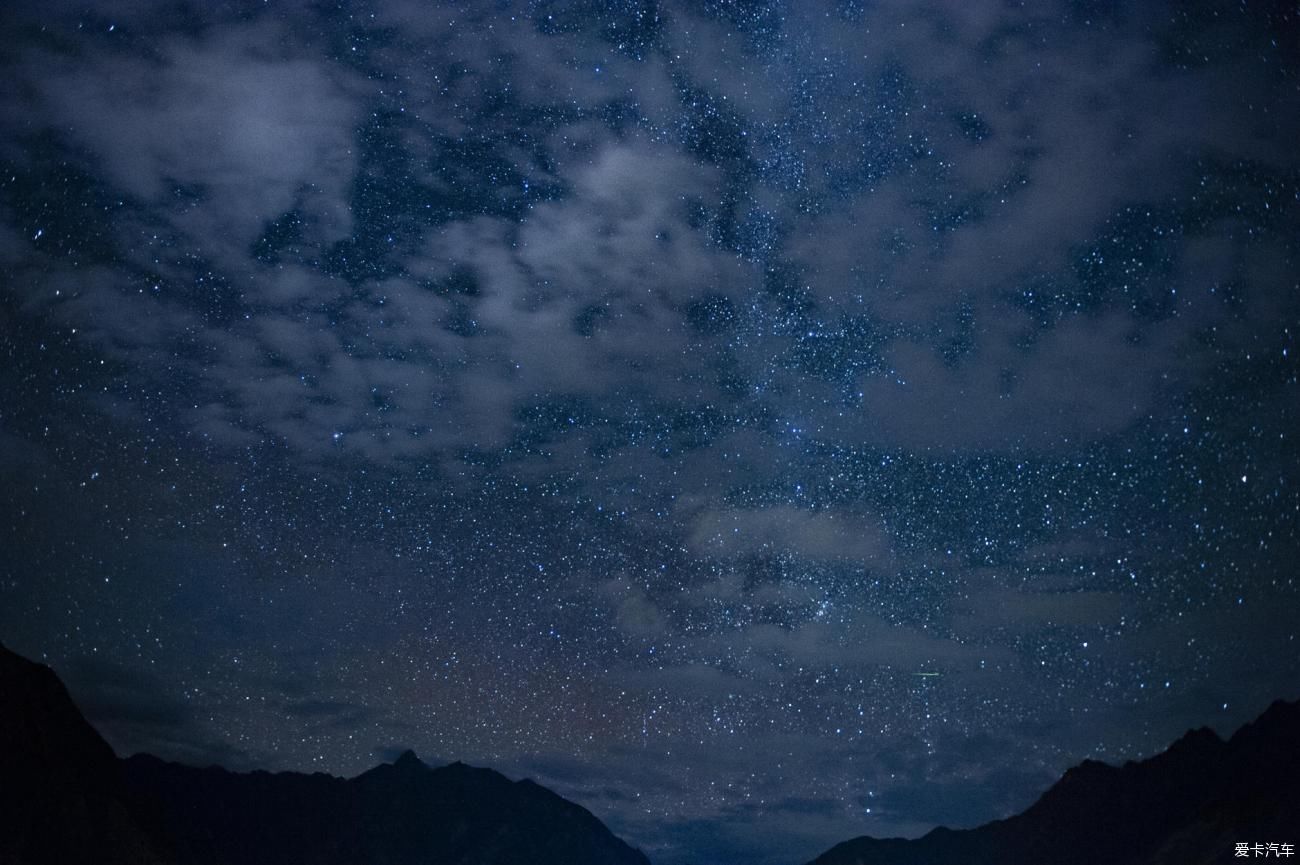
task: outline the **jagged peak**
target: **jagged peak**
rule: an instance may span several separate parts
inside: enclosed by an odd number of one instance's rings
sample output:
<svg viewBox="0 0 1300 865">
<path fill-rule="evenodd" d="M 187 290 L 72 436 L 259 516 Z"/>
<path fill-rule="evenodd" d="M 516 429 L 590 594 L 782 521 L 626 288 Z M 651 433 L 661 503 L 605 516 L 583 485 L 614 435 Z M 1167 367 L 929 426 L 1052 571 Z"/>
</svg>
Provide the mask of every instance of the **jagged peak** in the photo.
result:
<svg viewBox="0 0 1300 865">
<path fill-rule="evenodd" d="M 412 749 L 407 749 L 393 761 L 393 767 L 404 770 L 428 769 L 429 767 L 421 761 Z"/>
<path fill-rule="evenodd" d="M 1172 744 L 1168 750 L 1223 746 L 1224 742 L 1210 727 L 1202 726 L 1188 731 Z"/>
<path fill-rule="evenodd" d="M 1237 741 L 1257 734 L 1262 730 L 1267 730 L 1277 726 L 1287 727 L 1300 723 L 1300 701 L 1290 701 L 1282 699 L 1278 699 L 1273 701 L 1263 713 L 1253 720 L 1241 726 L 1232 736 L 1230 741 Z"/>
</svg>

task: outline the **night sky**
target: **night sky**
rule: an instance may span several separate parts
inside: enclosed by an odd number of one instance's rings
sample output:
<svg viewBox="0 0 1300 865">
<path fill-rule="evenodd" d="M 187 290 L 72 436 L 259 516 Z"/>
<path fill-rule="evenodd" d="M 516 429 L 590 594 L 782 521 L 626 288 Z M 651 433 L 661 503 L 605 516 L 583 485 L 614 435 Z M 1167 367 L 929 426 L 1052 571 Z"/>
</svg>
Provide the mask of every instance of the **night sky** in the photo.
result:
<svg viewBox="0 0 1300 865">
<path fill-rule="evenodd" d="M 6 1 L 0 34 L 0 640 L 53 666 L 116 749 L 196 763 L 355 774 L 409 746 L 432 764 L 456 759 L 535 779 L 587 807 L 659 864 L 794 865 L 842 839 L 972 825 L 1024 809 L 1071 763 L 1150 756 L 1193 725 L 1229 731 L 1300 688 L 1300 363 L 1300 14 L 1293 2 L 1110 2 L 1106 0 L 805 2 L 153 3 L 77 4 Z"/>
</svg>

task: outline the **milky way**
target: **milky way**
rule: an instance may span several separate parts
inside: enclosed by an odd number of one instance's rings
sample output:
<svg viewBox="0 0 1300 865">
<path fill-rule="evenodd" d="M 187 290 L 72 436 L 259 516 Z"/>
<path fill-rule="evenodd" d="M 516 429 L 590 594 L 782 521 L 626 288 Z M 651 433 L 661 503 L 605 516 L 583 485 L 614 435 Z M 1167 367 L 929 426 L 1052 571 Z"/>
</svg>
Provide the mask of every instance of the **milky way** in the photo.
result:
<svg viewBox="0 0 1300 865">
<path fill-rule="evenodd" d="M 1148 756 L 1193 725 L 1230 730 L 1300 683 L 1296 329 L 1300 326 L 1300 24 L 1293 4 L 1048 2 L 603 2 L 119 4 L 111 14 L 60 1 L 4 5 L 0 111 L 0 639 L 53 665 L 120 754 L 143 750 L 191 763 L 355 773 L 411 747 L 430 763 L 460 759 L 536 780 L 585 805 L 659 864 L 802 862 L 838 840 L 975 824 L 1023 809 L 1074 761 Z"/>
</svg>

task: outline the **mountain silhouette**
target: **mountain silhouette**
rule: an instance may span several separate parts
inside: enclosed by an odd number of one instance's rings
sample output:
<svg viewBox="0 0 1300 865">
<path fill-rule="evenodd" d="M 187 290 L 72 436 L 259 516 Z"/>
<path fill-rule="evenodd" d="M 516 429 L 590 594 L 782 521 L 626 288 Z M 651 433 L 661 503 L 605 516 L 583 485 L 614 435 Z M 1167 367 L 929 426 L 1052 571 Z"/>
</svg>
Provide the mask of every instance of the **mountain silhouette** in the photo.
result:
<svg viewBox="0 0 1300 865">
<path fill-rule="evenodd" d="M 457 763 L 432 769 L 410 752 L 348 780 L 323 774 L 253 772 L 237 774 L 218 767 L 193 768 L 141 754 L 122 761 L 80 714 L 61 682 L 49 668 L 27 660 L 0 646 L 0 865 L 65 865 L 69 863 L 209 865 L 266 865 L 286 863 L 400 865 L 649 865 L 645 856 L 616 837 L 590 812 L 529 780 L 515 782 L 494 771 Z"/>
<path fill-rule="evenodd" d="M 861 837 L 835 845 L 809 865 L 1202 865 L 1232 861 L 1237 843 L 1300 843 L 1300 703 L 1277 701 L 1255 721 L 1243 726 L 1226 742 L 1207 727 L 1191 731 L 1155 757 L 1117 767 L 1090 760 L 1073 767 L 1034 804 L 1018 815 L 966 830 L 939 828 L 916 840 Z"/>
<path fill-rule="evenodd" d="M 0 646 L 0 865 L 58 865 L 96 861 L 146 863 L 162 862 L 157 845 L 137 816 L 119 763 L 112 750 L 80 714 L 59 678 L 47 667 L 27 660 Z"/>
<path fill-rule="evenodd" d="M 616 837 L 590 812 L 529 780 L 511 781 L 500 773 L 460 763 L 430 768 L 411 751 L 351 779 L 291 772 L 232 772 L 219 767 L 195 768 L 140 754 L 121 761 L 78 710 L 58 677 L 49 669 L 0 647 L 0 865 L 127 865 L 264 865 L 301 862 L 316 865 L 650 865 L 645 856 Z M 834 846 L 809 865 L 1204 865 L 1232 860 L 1237 843 L 1300 842 L 1300 703 L 1278 702 L 1225 741 L 1206 728 L 1191 731 L 1153 758 L 1116 767 L 1088 760 L 1072 768 L 1035 803 L 1019 815 L 966 830 L 937 829 L 915 840 L 860 837 Z"/>
</svg>

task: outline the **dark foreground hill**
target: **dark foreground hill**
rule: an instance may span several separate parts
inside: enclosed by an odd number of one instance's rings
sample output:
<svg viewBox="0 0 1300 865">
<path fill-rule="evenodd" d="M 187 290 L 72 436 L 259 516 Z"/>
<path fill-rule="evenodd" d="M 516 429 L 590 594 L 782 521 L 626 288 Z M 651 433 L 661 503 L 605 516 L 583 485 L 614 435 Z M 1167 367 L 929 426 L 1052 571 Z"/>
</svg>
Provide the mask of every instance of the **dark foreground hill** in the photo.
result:
<svg viewBox="0 0 1300 865">
<path fill-rule="evenodd" d="M 814 860 L 810 865 L 1204 865 L 1237 861 L 1236 844 L 1250 844 L 1250 858 L 1278 858 L 1282 848 L 1254 850 L 1254 844 L 1289 843 L 1300 856 L 1300 703 L 1277 702 L 1225 742 L 1207 727 L 1189 732 L 1157 757 L 1116 767 L 1089 760 L 1071 769 L 1032 806 L 1016 816 L 967 830 L 936 829 L 918 840 L 858 838 L 839 844 Z"/>
<path fill-rule="evenodd" d="M 144 828 L 127 792 L 121 766 L 108 745 L 83 718 L 60 681 L 49 668 L 29 661 L 0 647 L 0 864 L 105 862 L 162 863 L 154 837 Z"/>
<path fill-rule="evenodd" d="M 50 668 L 28 661 L 0 646 L 0 865 L 63 865 L 94 862 L 103 865 L 280 865 L 284 863 L 402 865 L 649 865 L 645 857 L 616 837 L 589 812 L 530 781 L 513 782 L 494 771 L 457 764 L 431 769 L 410 753 L 352 779 L 294 773 L 232 773 L 220 768 L 196 769 L 140 755 L 121 761 L 82 716 Z"/>
</svg>

